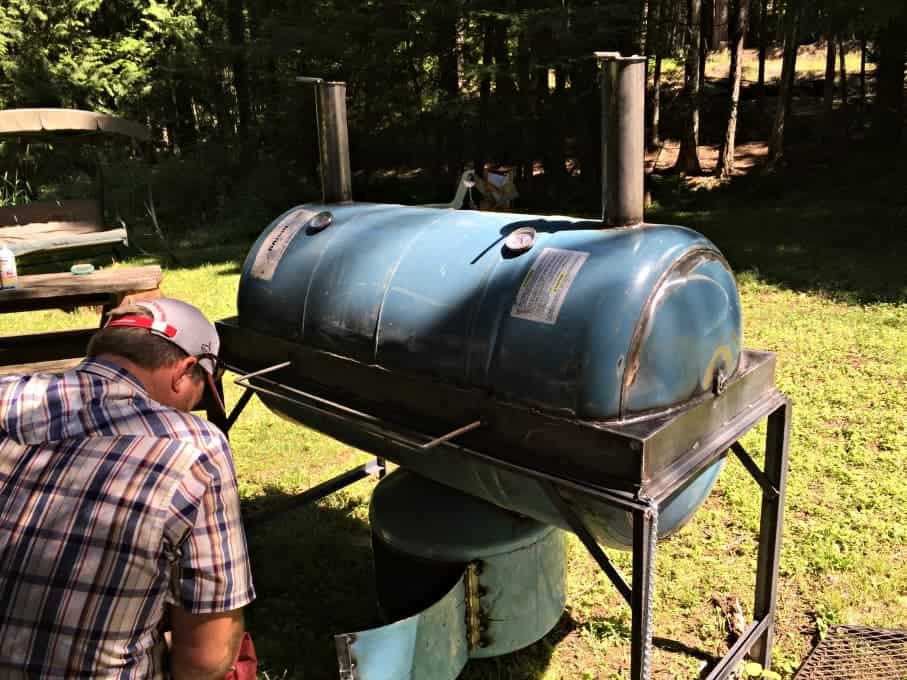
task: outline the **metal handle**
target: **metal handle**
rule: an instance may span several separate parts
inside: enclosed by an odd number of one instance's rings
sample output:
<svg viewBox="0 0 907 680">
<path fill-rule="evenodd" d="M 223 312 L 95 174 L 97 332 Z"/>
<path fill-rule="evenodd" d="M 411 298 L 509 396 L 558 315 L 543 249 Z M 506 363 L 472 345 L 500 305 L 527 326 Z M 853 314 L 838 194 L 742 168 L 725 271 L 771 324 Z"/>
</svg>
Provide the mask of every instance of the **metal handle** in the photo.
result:
<svg viewBox="0 0 907 680">
<path fill-rule="evenodd" d="M 436 437 L 420 432 L 412 433 L 420 437 L 428 438 L 429 442 L 421 443 L 412 440 L 401 434 L 384 420 L 380 418 L 323 398 L 319 396 L 272 380 L 263 376 L 291 366 L 293 361 L 287 361 L 242 375 L 234 380 L 235 384 L 257 393 L 269 395 L 291 404 L 311 409 L 311 404 L 293 399 L 286 395 L 250 382 L 253 378 L 266 382 L 280 389 L 297 395 L 303 398 L 346 413 L 373 426 L 384 436 L 392 438 L 409 446 L 422 450 L 428 450 L 478 428 L 485 423 L 480 419 Z"/>
</svg>

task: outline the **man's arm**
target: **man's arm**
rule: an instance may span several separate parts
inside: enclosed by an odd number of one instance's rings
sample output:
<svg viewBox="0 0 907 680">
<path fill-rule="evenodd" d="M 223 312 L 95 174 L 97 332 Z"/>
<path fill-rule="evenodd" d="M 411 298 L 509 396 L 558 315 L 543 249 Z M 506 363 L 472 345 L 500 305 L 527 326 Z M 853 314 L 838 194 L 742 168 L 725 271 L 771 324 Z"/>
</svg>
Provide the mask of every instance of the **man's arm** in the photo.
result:
<svg viewBox="0 0 907 680">
<path fill-rule="evenodd" d="M 222 680 L 235 661 L 244 629 L 243 618 L 241 609 L 221 613 L 205 614 L 192 614 L 178 606 L 172 606 L 171 611 L 172 639 L 170 652 L 172 677 L 176 680 Z"/>
</svg>

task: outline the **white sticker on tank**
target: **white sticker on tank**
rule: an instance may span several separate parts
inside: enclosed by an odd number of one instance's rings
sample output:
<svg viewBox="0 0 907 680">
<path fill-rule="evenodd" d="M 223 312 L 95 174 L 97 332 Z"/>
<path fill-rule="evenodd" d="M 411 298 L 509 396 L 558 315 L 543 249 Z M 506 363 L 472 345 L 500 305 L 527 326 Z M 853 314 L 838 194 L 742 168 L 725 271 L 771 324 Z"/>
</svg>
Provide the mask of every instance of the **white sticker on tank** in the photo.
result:
<svg viewBox="0 0 907 680">
<path fill-rule="evenodd" d="M 271 232 L 256 254 L 250 273 L 253 278 L 268 281 L 272 279 L 280 261 L 292 240 L 303 226 L 318 213 L 303 209 L 298 209 L 285 216 Z"/>
<path fill-rule="evenodd" d="M 545 248 L 536 260 L 523 280 L 511 311 L 511 316 L 527 320 L 550 324 L 556 323 L 561 307 L 572 284 L 580 269 L 590 254 L 585 252 L 552 248 Z"/>
</svg>

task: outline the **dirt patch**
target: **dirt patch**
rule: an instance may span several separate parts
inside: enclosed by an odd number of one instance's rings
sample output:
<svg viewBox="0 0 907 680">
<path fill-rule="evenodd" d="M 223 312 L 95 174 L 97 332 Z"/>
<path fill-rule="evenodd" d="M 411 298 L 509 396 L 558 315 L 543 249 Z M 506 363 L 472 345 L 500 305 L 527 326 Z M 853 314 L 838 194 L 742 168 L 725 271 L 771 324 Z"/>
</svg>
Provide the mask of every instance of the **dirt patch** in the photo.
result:
<svg viewBox="0 0 907 680">
<path fill-rule="evenodd" d="M 735 145 L 735 168 L 732 176 L 743 176 L 758 170 L 768 157 L 768 144 L 764 141 L 755 141 Z M 702 176 L 690 176 L 685 179 L 691 188 L 710 188 L 721 182 L 714 175 L 720 150 L 717 145 L 699 145 L 698 153 L 703 172 Z M 665 140 L 660 148 L 646 153 L 645 162 L 647 173 L 668 171 L 676 163 L 680 147 L 680 140 Z"/>
</svg>

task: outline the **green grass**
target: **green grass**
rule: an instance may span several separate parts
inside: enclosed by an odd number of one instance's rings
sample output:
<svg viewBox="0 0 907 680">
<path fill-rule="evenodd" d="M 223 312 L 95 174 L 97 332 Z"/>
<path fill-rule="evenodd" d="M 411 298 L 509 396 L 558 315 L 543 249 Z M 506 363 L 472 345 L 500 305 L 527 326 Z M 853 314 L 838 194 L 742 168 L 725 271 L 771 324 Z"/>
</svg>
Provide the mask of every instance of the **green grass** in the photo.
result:
<svg viewBox="0 0 907 680">
<path fill-rule="evenodd" d="M 905 161 L 811 149 L 804 158 L 793 148 L 794 169 L 767 176 L 744 177 L 710 191 L 691 191 L 674 177 L 656 181 L 650 221 L 684 224 L 701 230 L 724 251 L 737 274 L 744 308 L 745 346 L 777 352 L 777 385 L 794 400 L 789 481 L 779 584 L 774 666 L 789 678 L 819 633 L 838 622 L 902 628 L 907 620 L 907 354 L 907 200 L 903 190 Z M 374 601 L 367 515 L 372 481 L 364 481 L 314 506 L 295 510 L 248 531 L 259 598 L 248 610 L 248 623 L 258 647 L 262 677 L 312 680 L 337 677 L 332 635 L 375 625 L 379 620 Z M 655 634 L 718 655 L 727 649 L 723 616 L 715 603 L 739 600 L 746 614 L 752 607 L 759 489 L 735 460 L 729 460 L 714 492 L 687 528 L 658 548 Z M 630 612 L 576 538 L 570 537 L 568 609 L 555 630 L 534 646 L 506 658 L 471 662 L 462 676 L 468 680 L 628 677 Z M 254 399 L 231 432 L 244 508 L 249 513 L 276 506 L 290 496 L 365 459 L 361 452 L 276 417 Z M 231 232 L 197 230 L 173 247 L 179 263 L 165 272 L 164 292 L 196 303 L 213 319 L 234 315 L 239 265 L 253 238 L 247 229 Z M 97 315 L 85 309 L 75 313 L 39 312 L 0 317 L 0 335 L 93 326 Z M 697 658 L 655 650 L 655 677 L 695 678 L 702 664 Z M 764 427 L 742 440 L 750 452 L 760 452 Z M 614 552 L 615 562 L 628 574 L 628 555 Z M 228 383 L 227 400 L 234 404 L 241 390 Z"/>
<path fill-rule="evenodd" d="M 806 654 L 815 634 L 837 621 L 897 628 L 907 620 L 907 483 L 903 476 L 907 454 L 907 284 L 900 256 L 904 240 L 883 240 L 904 231 L 904 213 L 897 194 L 865 186 L 859 201 L 838 195 L 833 171 L 780 193 L 774 183 L 788 184 L 791 178 L 763 179 L 712 192 L 689 195 L 676 186 L 655 212 L 656 218 L 697 226 L 724 248 L 737 272 L 744 307 L 745 345 L 778 353 L 777 383 L 794 401 L 790 471 L 779 588 L 775 666 L 788 677 Z M 365 481 L 313 507 L 293 511 L 249 532 L 259 598 L 247 614 L 268 678 L 336 678 L 331 635 L 376 624 L 366 507 L 373 482 Z M 751 609 L 759 492 L 740 465 L 730 460 L 714 492 L 689 526 L 659 549 L 656 606 L 656 634 L 716 654 L 726 649 L 724 624 L 713 600 L 739 599 L 746 613 Z M 503 659 L 469 663 L 464 678 L 625 678 L 628 668 L 629 612 L 577 540 L 570 538 L 568 611 L 556 630 L 533 647 Z M 275 417 L 254 400 L 232 431 L 241 493 L 248 511 L 263 509 L 364 459 L 363 453 Z M 167 269 L 163 285 L 168 294 L 193 301 L 214 319 L 234 314 L 238 257 L 248 246 L 247 239 L 214 246 L 178 249 L 178 256 L 203 262 Z M 92 325 L 95 316 L 84 310 L 76 313 L 42 312 L 4 317 L 3 334 Z M 696 677 L 701 660 L 657 650 L 654 663 L 661 677 Z M 758 453 L 763 429 L 746 436 L 744 446 Z M 240 391 L 228 384 L 227 398 L 234 403 Z M 629 569 L 627 555 L 615 554 L 619 566 Z M 867 226 L 887 231 L 868 239 Z"/>
</svg>

